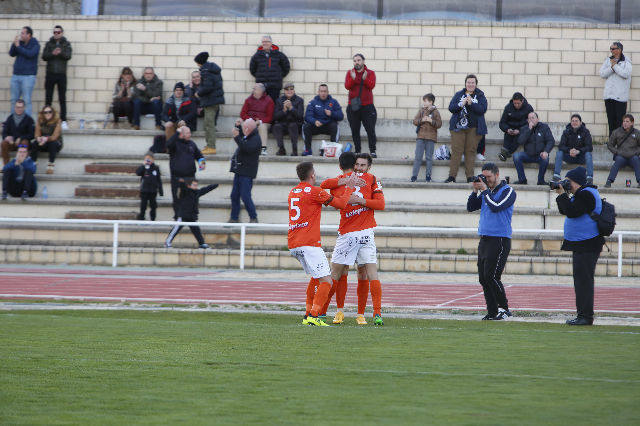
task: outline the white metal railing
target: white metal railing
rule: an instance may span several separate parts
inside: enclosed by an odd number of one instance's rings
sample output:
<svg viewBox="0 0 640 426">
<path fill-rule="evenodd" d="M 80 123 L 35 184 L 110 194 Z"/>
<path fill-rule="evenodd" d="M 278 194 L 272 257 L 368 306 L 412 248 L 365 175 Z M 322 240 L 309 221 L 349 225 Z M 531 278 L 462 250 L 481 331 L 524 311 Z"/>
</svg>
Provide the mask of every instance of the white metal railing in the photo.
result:
<svg viewBox="0 0 640 426">
<path fill-rule="evenodd" d="M 240 228 L 240 256 L 239 269 L 244 270 L 246 228 L 267 228 L 288 229 L 288 224 L 240 223 L 214 222 L 194 222 L 160 221 L 116 220 L 88 219 L 27 218 L 0 218 L 0 223 L 41 223 L 64 224 L 105 225 L 112 226 L 113 232 L 112 259 L 112 267 L 117 267 L 118 245 L 119 229 L 120 225 L 151 226 L 161 225 L 172 226 L 179 225 L 186 226 L 195 225 L 205 228 Z M 477 233 L 477 228 L 420 227 L 382 226 L 377 226 L 375 230 L 382 231 L 427 232 L 442 232 Z M 617 276 L 622 277 L 623 243 L 623 236 L 628 235 L 640 236 L 640 231 L 614 231 L 612 236 L 617 236 L 618 247 Z M 535 229 L 514 229 L 512 233 L 525 234 L 548 235 L 563 235 L 563 230 Z M 338 225 L 321 225 L 321 229 L 337 231 Z"/>
</svg>

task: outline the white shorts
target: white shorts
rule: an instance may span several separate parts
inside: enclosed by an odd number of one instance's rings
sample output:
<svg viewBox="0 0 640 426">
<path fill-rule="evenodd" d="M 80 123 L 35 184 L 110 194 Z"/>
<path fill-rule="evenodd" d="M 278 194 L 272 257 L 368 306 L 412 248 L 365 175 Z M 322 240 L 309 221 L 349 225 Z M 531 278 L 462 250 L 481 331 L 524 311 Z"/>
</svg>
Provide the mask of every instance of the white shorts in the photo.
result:
<svg viewBox="0 0 640 426">
<path fill-rule="evenodd" d="M 377 264 L 377 251 L 375 243 L 373 227 L 365 230 L 352 232 L 341 235 L 338 235 L 332 257 L 330 262 L 343 265 L 352 265 L 357 262 L 358 265 L 373 264 Z"/>
<path fill-rule="evenodd" d="M 331 270 L 324 251 L 321 247 L 301 246 L 290 250 L 291 255 L 297 258 L 297 259 L 301 264 L 305 272 L 315 278 L 320 278 L 330 276 Z"/>
</svg>

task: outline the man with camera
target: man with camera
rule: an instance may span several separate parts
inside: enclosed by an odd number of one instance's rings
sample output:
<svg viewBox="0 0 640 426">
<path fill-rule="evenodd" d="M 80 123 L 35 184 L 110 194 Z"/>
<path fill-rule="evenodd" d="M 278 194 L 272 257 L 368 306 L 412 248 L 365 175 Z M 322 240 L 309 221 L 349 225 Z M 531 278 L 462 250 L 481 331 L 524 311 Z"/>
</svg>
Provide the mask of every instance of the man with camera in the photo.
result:
<svg viewBox="0 0 640 426">
<path fill-rule="evenodd" d="M 505 320 L 513 315 L 509 310 L 506 294 L 501 278 L 511 247 L 511 236 L 512 232 L 511 223 L 516 196 L 515 192 L 504 180 L 500 180 L 498 166 L 493 163 L 486 163 L 482 169 L 482 173 L 475 178 L 472 184 L 473 190 L 467 201 L 467 211 L 472 212 L 480 209 L 480 217 L 478 231 L 480 238 L 478 249 L 478 271 L 480 284 L 482 285 L 488 312 L 482 320 Z"/>
<path fill-rule="evenodd" d="M 569 325 L 592 325 L 594 313 L 594 279 L 596 264 L 604 243 L 604 239 L 600 234 L 596 220 L 591 217 L 591 213 L 600 214 L 602 210 L 602 201 L 600 195 L 595 186 L 587 184 L 587 173 L 584 167 L 580 166 L 566 173 L 566 179 L 560 182 L 553 182 L 549 185 L 559 194 L 556 200 L 560 213 L 566 216 L 564 227 L 564 238 L 561 250 L 572 251 L 574 287 L 576 298 L 577 318 L 565 321 Z M 569 197 L 568 193 L 572 193 L 574 197 Z"/>
<path fill-rule="evenodd" d="M 251 196 L 253 181 L 257 175 L 259 162 L 262 146 L 261 138 L 258 132 L 256 120 L 249 118 L 244 121 L 236 124 L 232 131 L 232 135 L 237 146 L 237 148 L 231 159 L 231 163 L 230 172 L 234 173 L 234 177 L 232 191 L 230 196 L 231 200 L 231 209 L 230 218 L 228 222 L 235 223 L 239 222 L 239 216 L 241 207 L 240 202 L 241 198 L 244 204 L 250 219 L 250 223 L 258 223 L 257 212 Z"/>
</svg>

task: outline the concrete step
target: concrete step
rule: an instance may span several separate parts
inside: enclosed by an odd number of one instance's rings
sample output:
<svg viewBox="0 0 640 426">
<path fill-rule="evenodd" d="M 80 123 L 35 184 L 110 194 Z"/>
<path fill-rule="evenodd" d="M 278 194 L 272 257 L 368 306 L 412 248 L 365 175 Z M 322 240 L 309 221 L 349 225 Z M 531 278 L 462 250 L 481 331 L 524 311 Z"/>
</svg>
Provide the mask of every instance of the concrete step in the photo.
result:
<svg viewBox="0 0 640 426">
<path fill-rule="evenodd" d="M 138 187 L 116 187 L 98 186 L 82 185 L 75 188 L 75 197 L 92 198 L 104 198 L 111 199 L 128 198 L 139 199 L 140 192 Z"/>
<path fill-rule="evenodd" d="M 97 211 L 69 211 L 63 216 L 67 219 L 89 219 L 112 220 L 134 220 L 137 218 L 137 214 L 134 212 L 119 212 Z"/>
<path fill-rule="evenodd" d="M 139 248 L 123 247 L 118 250 L 118 266 L 155 266 L 160 267 L 173 266 L 190 267 L 238 268 L 240 260 L 239 250 L 231 249 L 189 249 Z M 109 266 L 112 262 L 112 248 L 102 247 L 55 246 L 7 245 L 0 245 L 0 262 L 6 263 L 86 265 L 99 266 Z M 378 266 L 380 271 L 408 272 L 477 273 L 476 256 L 466 255 L 382 253 L 378 253 Z M 571 259 L 567 257 L 555 258 L 532 256 L 510 256 L 505 269 L 505 274 L 561 275 L 569 277 L 572 273 Z M 300 270 L 300 264 L 285 250 L 246 250 L 245 255 L 245 268 L 287 270 Z M 596 276 L 617 276 L 617 259 L 603 258 L 597 263 Z M 623 276 L 640 276 L 640 260 L 625 259 L 623 263 Z"/>
</svg>

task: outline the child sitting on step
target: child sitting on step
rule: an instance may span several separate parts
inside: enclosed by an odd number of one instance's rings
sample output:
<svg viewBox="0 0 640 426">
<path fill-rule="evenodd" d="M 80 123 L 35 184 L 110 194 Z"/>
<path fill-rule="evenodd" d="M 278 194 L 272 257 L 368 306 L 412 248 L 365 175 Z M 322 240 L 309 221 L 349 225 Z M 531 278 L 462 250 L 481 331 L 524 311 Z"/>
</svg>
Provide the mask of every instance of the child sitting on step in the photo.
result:
<svg viewBox="0 0 640 426">
<path fill-rule="evenodd" d="M 159 167 L 154 162 L 154 155 L 150 152 L 144 156 L 144 162 L 136 171 L 136 175 L 141 176 L 140 191 L 140 212 L 137 217 L 138 220 L 144 220 L 147 204 L 149 204 L 150 210 L 150 220 L 155 222 L 157 205 L 156 198 L 158 193 L 163 197 L 163 190 L 160 171 Z"/>
</svg>

